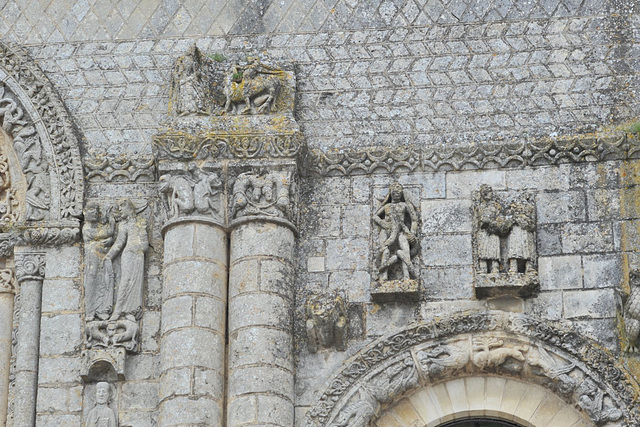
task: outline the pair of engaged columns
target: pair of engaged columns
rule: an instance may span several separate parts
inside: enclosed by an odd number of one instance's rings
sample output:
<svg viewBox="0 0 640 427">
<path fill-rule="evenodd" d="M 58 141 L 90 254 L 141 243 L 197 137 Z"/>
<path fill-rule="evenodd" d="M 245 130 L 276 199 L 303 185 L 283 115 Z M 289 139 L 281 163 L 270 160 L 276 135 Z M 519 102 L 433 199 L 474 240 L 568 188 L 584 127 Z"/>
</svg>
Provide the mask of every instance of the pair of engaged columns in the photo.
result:
<svg viewBox="0 0 640 427">
<path fill-rule="evenodd" d="M 293 427 L 294 417 L 293 316 L 293 259 L 295 236 L 293 226 L 287 221 L 258 215 L 243 217 L 232 222 L 228 229 L 210 218 L 186 217 L 170 221 L 164 228 L 164 286 L 163 290 L 160 407 L 160 425 L 164 427 L 191 425 L 226 426 L 250 426 L 267 425 Z"/>
</svg>

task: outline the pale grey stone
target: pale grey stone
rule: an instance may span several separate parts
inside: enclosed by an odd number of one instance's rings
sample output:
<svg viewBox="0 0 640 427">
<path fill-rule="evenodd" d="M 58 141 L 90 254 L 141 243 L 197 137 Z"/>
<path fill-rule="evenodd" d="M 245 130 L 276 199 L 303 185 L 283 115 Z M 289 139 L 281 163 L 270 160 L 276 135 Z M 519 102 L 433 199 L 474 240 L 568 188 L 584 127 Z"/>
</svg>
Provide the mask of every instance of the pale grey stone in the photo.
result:
<svg viewBox="0 0 640 427">
<path fill-rule="evenodd" d="M 195 399 L 188 397 L 177 397 L 177 398 L 165 401 L 163 405 L 162 417 L 160 418 L 162 425 L 178 425 L 182 424 L 193 425 L 222 425 L 222 415 L 219 405 L 209 398 L 201 397 Z"/>
<path fill-rule="evenodd" d="M 473 191 L 477 190 L 481 184 L 485 184 L 489 185 L 496 190 L 502 190 L 506 188 L 505 175 L 504 171 L 480 171 L 478 172 L 449 172 L 446 176 L 446 194 L 447 198 L 463 198 L 468 199 Z"/>
<path fill-rule="evenodd" d="M 328 240 L 326 248 L 327 255 L 326 260 L 326 268 L 328 271 L 343 270 L 366 270 L 369 260 L 369 245 L 367 239 L 359 238 L 352 239 L 336 239 Z"/>
<path fill-rule="evenodd" d="M 422 260 L 425 266 L 443 266 L 472 265 L 471 234 L 452 234 L 450 235 L 437 235 L 425 236 L 422 241 Z"/>
<path fill-rule="evenodd" d="M 193 296 L 187 295 L 172 298 L 165 300 L 163 304 L 161 324 L 162 324 L 162 333 L 164 334 L 169 331 L 183 327 L 191 326 L 193 321 Z"/>
<path fill-rule="evenodd" d="M 47 357 L 41 357 L 39 364 L 40 371 L 38 377 L 38 384 L 50 384 L 54 386 L 59 386 L 59 384 L 67 382 L 69 378 L 80 378 L 82 359 L 79 357 L 57 357 L 53 358 Z"/>
<path fill-rule="evenodd" d="M 238 367 L 246 365 L 258 364 L 278 366 L 284 369 L 293 371 L 293 355 L 285 349 L 292 348 L 292 337 L 289 331 L 283 330 L 279 330 L 263 327 L 253 327 L 242 329 L 233 333 L 234 344 L 233 349 L 229 354 L 229 360 L 230 366 Z M 261 349 L 260 353 L 255 352 L 256 347 Z"/>
<path fill-rule="evenodd" d="M 291 259 L 293 254 L 293 245 L 294 237 L 293 232 L 288 228 L 272 223 L 260 222 L 251 222 L 253 223 L 240 225 L 232 231 L 230 252 L 232 261 L 245 257 L 254 256 L 272 256 L 287 259 Z"/>
<path fill-rule="evenodd" d="M 237 369 L 232 369 L 229 373 L 228 391 L 230 397 L 251 393 L 267 394 L 271 393 L 286 397 L 289 401 L 293 401 L 293 395 L 294 385 L 292 373 L 275 367 L 265 366 L 248 366 Z"/>
<path fill-rule="evenodd" d="M 349 302 L 366 302 L 370 301 L 370 291 L 371 277 L 369 272 L 357 270 L 353 271 L 349 270 L 341 271 L 332 272 L 329 278 L 329 288 L 336 290 L 346 290 Z"/>
<path fill-rule="evenodd" d="M 471 204 L 470 200 L 428 200 L 421 203 L 422 231 L 424 235 L 446 233 L 471 233 Z"/>
<path fill-rule="evenodd" d="M 424 300 L 458 300 L 473 299 L 474 294 L 473 281 L 474 277 L 473 273 L 473 269 L 470 265 L 462 267 L 439 267 L 424 269 L 422 272 L 421 295 Z"/>
<path fill-rule="evenodd" d="M 46 265 L 45 274 L 46 278 L 77 278 L 80 274 L 80 262 L 81 256 L 79 247 L 64 247 L 60 248 L 56 248 L 47 252 L 45 261 Z"/>
<path fill-rule="evenodd" d="M 293 280 L 294 274 L 291 265 L 281 260 L 273 259 L 262 259 L 260 262 L 260 282 L 259 289 L 264 292 L 276 293 L 292 301 L 294 298 L 294 291 Z"/>
<path fill-rule="evenodd" d="M 82 326 L 81 316 L 77 314 L 60 314 L 51 317 L 47 316 L 42 317 L 41 324 L 40 353 L 43 355 L 61 355 L 74 353 L 79 349 L 82 343 Z"/>
<path fill-rule="evenodd" d="M 574 255 L 566 255 L 568 256 L 539 257 L 539 268 L 540 286 L 541 290 L 575 289 L 583 287 L 582 272 L 582 265 L 580 256 Z"/>
<path fill-rule="evenodd" d="M 543 193 L 538 193 L 536 202 L 537 210 L 537 219 L 539 224 L 543 224 L 561 222 L 582 221 L 586 218 L 585 197 L 583 193 L 579 191 L 567 191 L 565 192 Z"/>
<path fill-rule="evenodd" d="M 251 259 L 245 259 L 237 263 L 232 264 L 229 273 L 229 299 L 232 299 L 240 294 L 259 291 L 260 287 L 259 281 L 260 265 L 260 260 L 253 258 Z"/>
<path fill-rule="evenodd" d="M 294 407 L 292 402 L 277 396 L 264 396 L 258 395 L 258 422 L 275 425 L 286 426 L 292 426 L 294 419 Z"/>
<path fill-rule="evenodd" d="M 226 306 L 225 302 L 218 299 L 202 296 L 197 296 L 195 300 L 195 312 L 193 322 L 193 326 L 207 328 L 223 333 L 225 332 L 226 310 Z"/>
<path fill-rule="evenodd" d="M 221 353 L 224 349 L 224 337 L 217 333 L 204 329 L 191 328 L 172 331 L 163 337 L 163 351 L 161 355 L 161 368 L 164 370 L 176 367 L 199 366 L 220 371 L 221 373 L 225 367 L 222 366 L 224 358 Z"/>
<path fill-rule="evenodd" d="M 189 395 L 191 391 L 191 367 L 179 367 L 181 368 L 164 369 L 161 383 L 159 389 L 159 398 L 163 400 L 171 396 Z"/>
<path fill-rule="evenodd" d="M 343 207 L 342 214 L 342 237 L 369 237 L 371 230 L 371 223 L 369 219 L 370 213 L 370 209 L 369 205 L 347 205 Z"/>
<path fill-rule="evenodd" d="M 285 330 L 291 327 L 290 312 L 290 301 L 287 300 L 276 294 L 259 293 L 248 293 L 239 295 L 229 301 L 229 311 L 228 328 L 231 333 L 241 328 L 259 325 L 264 326 L 268 326 Z"/>
<path fill-rule="evenodd" d="M 564 226 L 562 237 L 563 253 L 582 253 L 613 252 L 613 231 L 611 222 L 598 222 L 596 223 L 571 223 Z"/>
<path fill-rule="evenodd" d="M 182 294 L 187 289 L 191 292 L 199 292 L 211 295 L 221 299 L 225 297 L 226 292 L 225 279 L 226 273 L 224 268 L 218 264 L 197 260 L 185 261 L 168 265 L 165 269 L 165 284 L 163 291 L 165 298 Z"/>
<path fill-rule="evenodd" d="M 250 395 L 248 396 L 240 396 L 230 401 L 228 408 L 228 420 L 231 425 L 240 425 L 252 422 L 257 420 L 257 396 Z"/>
<path fill-rule="evenodd" d="M 610 287 L 618 289 L 622 282 L 622 258 L 618 255 L 613 255 L 604 254 L 600 255 L 586 255 L 582 257 L 584 276 L 584 288 L 605 288 Z"/>
<path fill-rule="evenodd" d="M 561 319 L 563 314 L 562 291 L 554 291 L 552 292 L 541 292 L 531 298 L 525 299 L 525 313 L 534 316 L 544 319 L 553 321 Z"/>
<path fill-rule="evenodd" d="M 310 272 L 321 272 L 325 271 L 325 258 L 323 257 L 309 257 L 307 260 L 307 270 Z"/>
<path fill-rule="evenodd" d="M 133 382 L 123 384 L 121 389 L 119 403 L 119 409 L 123 411 L 131 411 L 150 410 L 155 409 L 158 403 L 158 384 L 154 382 Z"/>
<path fill-rule="evenodd" d="M 43 283 L 42 313 L 68 311 L 77 311 L 80 307 L 80 290 L 77 282 L 67 279 L 45 279 Z"/>
<path fill-rule="evenodd" d="M 563 295 L 564 316 L 569 319 L 578 317 L 581 318 L 599 318 L 614 317 L 616 313 L 614 291 L 611 289 L 604 289 L 600 290 L 565 291 Z"/>
<path fill-rule="evenodd" d="M 570 171 L 566 168 L 554 166 L 546 167 L 509 170 L 505 172 L 506 182 L 507 189 L 521 190 L 530 189 L 538 191 L 549 190 L 567 191 L 570 187 Z"/>
</svg>

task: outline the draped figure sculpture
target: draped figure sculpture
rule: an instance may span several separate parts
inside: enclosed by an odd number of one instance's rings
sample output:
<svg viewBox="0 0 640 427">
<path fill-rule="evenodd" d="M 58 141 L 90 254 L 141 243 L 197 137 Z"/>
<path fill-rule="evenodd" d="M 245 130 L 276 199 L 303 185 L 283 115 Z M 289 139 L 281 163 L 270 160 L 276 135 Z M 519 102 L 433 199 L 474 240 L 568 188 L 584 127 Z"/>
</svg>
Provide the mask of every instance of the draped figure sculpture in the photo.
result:
<svg viewBox="0 0 640 427">
<path fill-rule="evenodd" d="M 118 427 L 118 422 L 117 417 L 113 409 L 108 406 L 110 398 L 110 385 L 106 382 L 98 382 L 96 385 L 95 392 L 96 404 L 94 408 L 89 411 L 84 427 Z"/>
</svg>

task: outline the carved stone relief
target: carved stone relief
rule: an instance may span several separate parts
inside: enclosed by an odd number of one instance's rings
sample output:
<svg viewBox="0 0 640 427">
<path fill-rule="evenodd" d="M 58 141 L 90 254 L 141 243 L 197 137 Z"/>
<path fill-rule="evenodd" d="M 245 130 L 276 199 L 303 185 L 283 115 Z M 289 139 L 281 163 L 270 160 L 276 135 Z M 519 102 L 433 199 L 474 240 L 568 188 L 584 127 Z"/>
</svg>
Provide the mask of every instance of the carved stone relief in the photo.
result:
<svg viewBox="0 0 640 427">
<path fill-rule="evenodd" d="M 18 48 L 0 43 L 0 68 L 14 78 L 6 80 L 4 86 L 0 87 L 0 121 L 5 132 L 12 138 L 15 151 L 19 159 L 20 165 L 27 182 L 26 199 L 26 220 L 62 220 L 80 216 L 83 202 L 84 184 L 79 149 L 71 121 L 62 103 L 58 98 L 51 84 L 39 68 Z M 54 195 L 50 184 L 53 180 L 56 184 Z M 43 126 L 36 126 L 40 121 Z"/>
<path fill-rule="evenodd" d="M 116 400 L 112 394 L 112 386 L 107 382 L 99 382 L 95 384 L 95 395 L 94 399 L 95 403 L 90 411 L 86 415 L 83 427 L 118 427 L 118 418 L 116 413 L 110 405 L 111 402 Z"/>
<path fill-rule="evenodd" d="M 226 98 L 224 111 L 231 114 L 262 114 L 275 112 L 279 94 L 287 79 L 286 73 L 282 70 L 261 62 L 257 57 L 249 57 L 245 65 L 235 64 L 227 73 L 224 90 Z"/>
<path fill-rule="evenodd" d="M 378 234 L 375 256 L 375 264 L 378 280 L 372 291 L 372 296 L 379 301 L 403 299 L 416 299 L 418 292 L 418 275 L 416 265 L 417 255 L 419 251 L 418 228 L 418 215 L 415 207 L 400 184 L 396 182 L 390 185 L 388 194 L 373 216 L 373 222 L 377 226 Z"/>
<path fill-rule="evenodd" d="M 525 297 L 535 290 L 538 284 L 537 268 L 535 204 L 527 193 L 510 199 L 502 198 L 495 194 L 490 186 L 482 185 L 474 195 L 474 231 L 473 236 L 476 271 L 476 295 L 480 297 L 514 294 Z"/>
<path fill-rule="evenodd" d="M 147 220 L 138 214 L 147 207 L 137 208 L 130 199 L 124 199 L 119 202 L 114 214 L 109 214 L 112 208 L 89 203 L 86 210 L 87 219 L 82 233 L 85 239 L 85 269 L 84 274 L 86 294 L 85 303 L 87 325 L 86 330 L 87 348 L 123 347 L 130 351 L 136 351 L 139 343 L 139 322 L 142 316 L 142 308 L 145 256 L 149 246 L 147 224 Z"/>
<path fill-rule="evenodd" d="M 622 295 L 624 303 L 622 312 L 624 324 L 624 329 L 626 334 L 626 338 L 623 342 L 622 351 L 626 353 L 636 353 L 640 352 L 640 344 L 637 342 L 640 334 L 640 270 L 633 270 L 629 275 L 630 294 L 626 295 Z"/>
<path fill-rule="evenodd" d="M 348 323 L 345 297 L 337 293 L 333 293 L 328 295 L 322 294 L 313 295 L 307 300 L 306 307 L 306 327 L 308 346 L 310 352 L 315 353 L 321 349 L 335 347 L 338 351 L 343 351 L 346 349 L 348 337 Z"/>
<path fill-rule="evenodd" d="M 332 426 L 366 426 L 378 416 L 382 407 L 418 387 L 419 381 L 411 379 L 409 365 L 421 380 L 420 384 L 436 383 L 463 375 L 497 374 L 537 384 L 549 389 L 568 404 L 582 409 L 584 415 L 600 426 L 622 421 L 626 425 L 637 425 L 640 419 L 638 407 L 637 384 L 610 355 L 580 335 L 522 315 L 501 313 L 478 313 L 420 323 L 398 333 L 380 339 L 357 354 L 332 379 L 328 388 L 309 411 L 302 425 L 309 427 Z M 404 375 L 396 376 L 401 360 L 405 360 Z M 385 393 L 377 393 L 381 382 Z"/>
<path fill-rule="evenodd" d="M 187 53 L 177 60 L 171 77 L 170 92 L 169 111 L 180 116 L 204 114 L 210 114 L 214 106 L 211 79 L 211 71 L 212 61 L 203 54 L 194 44 Z"/>
<path fill-rule="evenodd" d="M 156 177 L 154 160 L 149 158 L 113 158 L 105 155 L 94 155 L 84 161 L 86 180 L 90 182 L 154 182 Z"/>
<path fill-rule="evenodd" d="M 15 293 L 15 285 L 16 279 L 14 274 L 13 269 L 0 269 L 0 293 Z"/>
<path fill-rule="evenodd" d="M 231 213 L 230 218 L 235 219 L 257 216 L 276 218 L 292 221 L 294 217 L 292 210 L 291 196 L 293 184 L 291 173 L 270 170 L 266 168 L 258 168 L 242 173 L 237 176 L 233 185 Z"/>
<path fill-rule="evenodd" d="M 210 217 L 219 222 L 224 222 L 223 199 L 223 183 L 218 173 L 214 172 L 206 172 L 192 163 L 188 166 L 188 172 L 181 174 L 171 173 L 160 176 L 159 190 L 163 197 L 169 221 L 180 217 L 193 216 Z"/>
</svg>

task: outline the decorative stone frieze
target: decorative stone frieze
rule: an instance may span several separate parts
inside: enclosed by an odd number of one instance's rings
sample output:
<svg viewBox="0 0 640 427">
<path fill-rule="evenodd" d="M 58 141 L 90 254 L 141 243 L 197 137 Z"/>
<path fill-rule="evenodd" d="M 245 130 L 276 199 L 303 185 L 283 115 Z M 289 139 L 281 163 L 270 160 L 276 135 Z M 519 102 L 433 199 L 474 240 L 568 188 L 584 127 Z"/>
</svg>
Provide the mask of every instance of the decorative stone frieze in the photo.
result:
<svg viewBox="0 0 640 427">
<path fill-rule="evenodd" d="M 373 216 L 373 222 L 378 228 L 378 240 L 375 255 L 375 264 L 377 279 L 374 283 L 371 292 L 373 299 L 380 301 L 403 300 L 417 300 L 419 290 L 418 275 L 415 263 L 419 252 L 418 227 L 418 215 L 415 207 L 400 184 L 396 182 L 390 185 L 388 194 Z"/>
<path fill-rule="evenodd" d="M 476 272 L 475 279 L 475 288 L 477 297 L 496 296 L 507 294 L 529 296 L 538 287 L 536 240 L 536 214 L 534 202 L 529 194 L 523 194 L 506 199 L 495 194 L 490 186 L 482 185 L 474 195 L 474 226 L 473 241 Z"/>
<path fill-rule="evenodd" d="M 88 182 L 134 182 L 138 183 L 143 182 L 154 182 L 156 179 L 155 159 L 145 158 L 137 158 L 126 157 L 113 158 L 106 155 L 95 155 L 84 160 L 85 177 Z"/>
<path fill-rule="evenodd" d="M 473 144 L 428 146 L 368 147 L 349 150 L 335 151 L 312 150 L 307 158 L 307 164 L 304 170 L 318 176 L 347 176 L 404 172 L 430 172 L 524 167 L 586 162 L 635 159 L 640 157 L 638 134 L 624 133 L 577 135 L 554 138 L 526 139 L 491 143 L 481 142 Z"/>
<path fill-rule="evenodd" d="M 315 353 L 324 348 L 330 348 L 335 347 L 338 351 L 342 351 L 346 350 L 348 335 L 348 320 L 347 316 L 345 296 L 338 293 L 330 294 L 316 294 L 309 297 L 306 303 L 306 328 L 308 348 L 310 352 Z"/>
<path fill-rule="evenodd" d="M 462 315 L 420 323 L 378 340 L 355 355 L 329 382 L 329 386 L 308 412 L 302 425 L 306 427 L 367 425 L 376 418 L 387 405 L 423 386 L 466 376 L 494 374 L 537 384 L 549 390 L 568 404 L 581 409 L 585 417 L 600 426 L 620 421 L 624 425 L 637 425 L 640 419 L 637 393 L 638 385 L 615 358 L 580 334 L 524 315 L 492 312 Z"/>
</svg>

